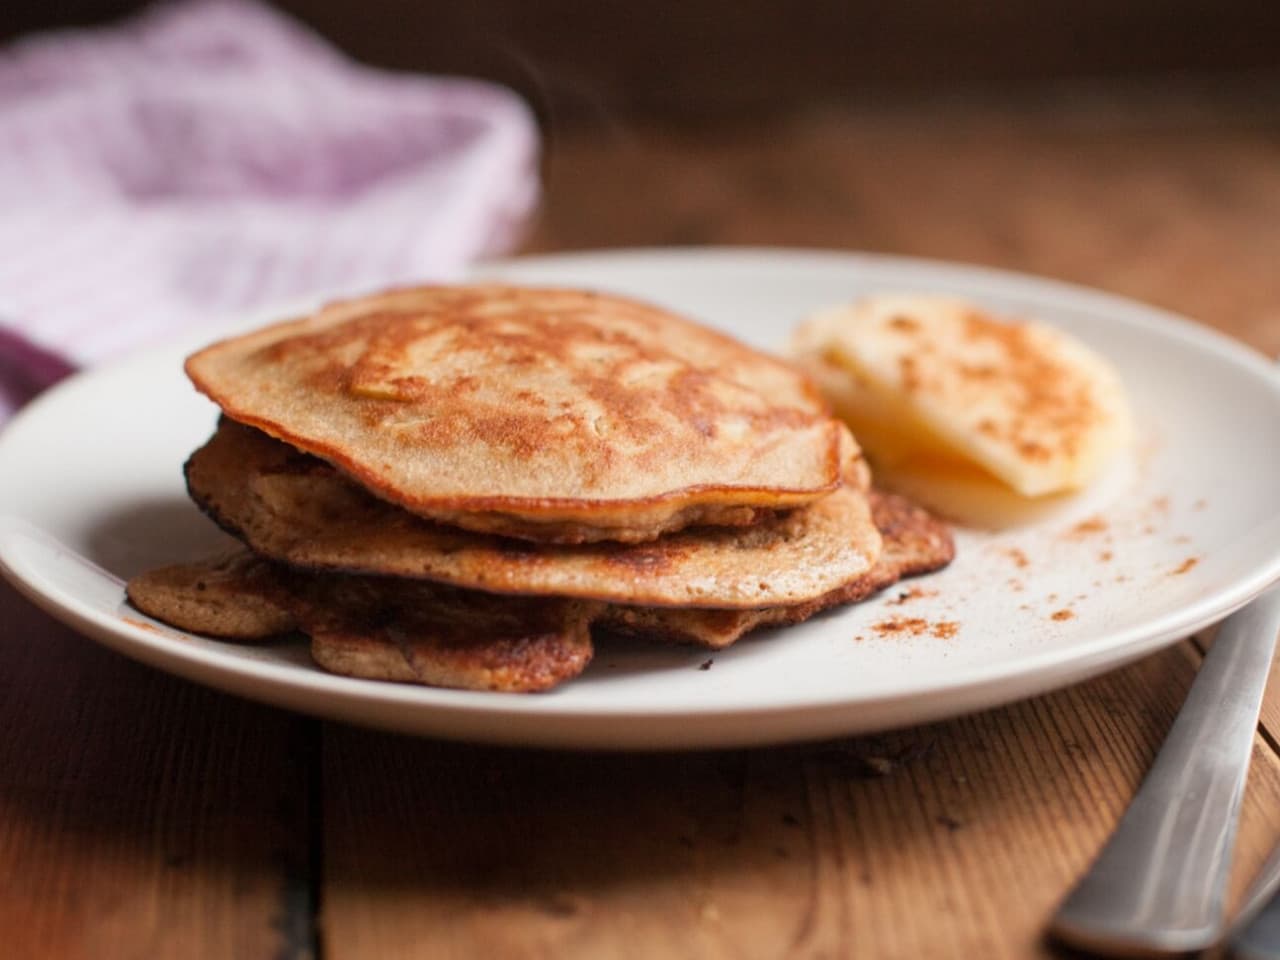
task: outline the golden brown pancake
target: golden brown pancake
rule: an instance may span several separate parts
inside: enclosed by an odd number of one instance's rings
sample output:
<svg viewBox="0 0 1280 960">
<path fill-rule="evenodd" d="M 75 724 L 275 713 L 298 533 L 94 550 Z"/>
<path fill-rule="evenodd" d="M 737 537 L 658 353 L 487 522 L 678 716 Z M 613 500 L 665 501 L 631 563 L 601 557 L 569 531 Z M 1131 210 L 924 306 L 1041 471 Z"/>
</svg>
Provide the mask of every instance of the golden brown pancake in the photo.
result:
<svg viewBox="0 0 1280 960">
<path fill-rule="evenodd" d="M 886 546 L 874 568 L 857 580 L 808 603 L 757 610 L 728 610 L 623 606 L 544 598 L 508 597 L 400 578 L 314 573 L 269 564 L 245 550 L 232 562 L 224 558 L 183 566 L 183 576 L 142 575 L 129 583 L 129 598 L 144 613 L 192 632 L 225 635 L 226 622 L 276 622 L 262 617 L 262 609 L 274 609 L 282 619 L 279 630 L 298 628 L 310 635 L 313 658 L 325 669 L 350 676 L 472 689 L 520 691 L 544 690 L 583 671 L 591 657 L 590 626 L 654 640 L 723 648 L 755 628 L 803 621 L 829 607 L 859 601 L 903 577 L 938 569 L 950 561 L 953 551 L 947 528 L 901 497 L 872 492 L 872 509 Z M 217 579 L 220 570 L 251 570 L 253 575 L 239 578 L 218 605 L 185 603 L 195 581 Z"/>
<path fill-rule="evenodd" d="M 420 515 L 476 531 L 557 542 L 602 540 L 643 541 L 692 524 L 751 524 L 765 511 L 812 503 L 839 487 L 848 437 L 808 379 L 788 365 L 662 309 L 620 297 L 576 291 L 486 285 L 407 289 L 330 305 L 314 314 L 215 344 L 189 358 L 186 368 L 193 382 L 230 416 L 332 463 L 372 493 Z"/>
<path fill-rule="evenodd" d="M 870 570 L 880 550 L 880 541 L 863 492 L 844 487 L 813 505 L 770 517 L 749 528 L 692 528 L 643 544 L 602 543 L 574 545 L 535 544 L 463 531 L 433 523 L 366 493 L 324 462 L 251 428 L 224 419 L 210 441 L 189 459 L 185 472 L 192 497 L 217 523 L 266 557 L 303 568 L 424 578 L 489 592 L 573 597 L 631 604 L 755 608 L 811 602 L 858 579 Z"/>
<path fill-rule="evenodd" d="M 295 572 L 240 549 L 229 554 L 141 574 L 128 582 L 127 597 L 136 608 L 155 619 L 190 632 L 229 639 L 260 640 L 299 629 L 310 637 L 312 657 L 329 672 L 370 679 L 393 680 L 464 689 L 519 692 L 543 691 L 582 672 L 593 656 L 589 628 L 596 606 L 552 598 L 512 598 L 455 589 L 422 581 Z"/>
<path fill-rule="evenodd" d="M 954 557 L 954 544 L 946 526 L 902 496 L 873 491 L 870 495 L 872 514 L 885 544 L 874 566 L 863 576 L 825 595 L 805 603 L 754 610 L 681 609 L 610 605 L 603 610 L 595 623 L 611 630 L 650 639 L 698 645 L 716 649 L 728 646 L 753 629 L 801 622 L 830 607 L 858 602 L 907 577 L 926 573 L 945 567 Z"/>
<path fill-rule="evenodd" d="M 242 549 L 236 550 L 199 562 L 169 566 L 140 574 L 129 581 L 126 589 L 127 597 L 134 606 L 158 620 L 187 631 L 221 638 L 245 640 L 265 639 L 295 629 L 295 620 L 287 605 L 287 596 L 279 582 L 278 568 L 274 564 Z"/>
<path fill-rule="evenodd" d="M 402 579 L 312 574 L 290 579 L 294 610 L 302 630 L 310 636 L 312 657 L 329 672 L 368 679 L 393 680 L 460 689 L 518 692 L 544 691 L 583 672 L 593 656 L 590 625 L 595 608 L 589 604 L 553 598 L 512 598 L 452 589 L 443 585 Z"/>
</svg>

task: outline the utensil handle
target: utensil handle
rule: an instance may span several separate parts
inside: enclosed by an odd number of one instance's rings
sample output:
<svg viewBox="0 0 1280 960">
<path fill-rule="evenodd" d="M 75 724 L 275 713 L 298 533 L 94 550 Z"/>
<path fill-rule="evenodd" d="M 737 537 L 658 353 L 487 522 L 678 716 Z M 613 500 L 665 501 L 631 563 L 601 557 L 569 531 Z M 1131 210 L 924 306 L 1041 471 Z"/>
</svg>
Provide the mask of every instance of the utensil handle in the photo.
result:
<svg viewBox="0 0 1280 960">
<path fill-rule="evenodd" d="M 1235 960 L 1280 960 L 1280 893 L 1276 892 L 1280 884 L 1280 844 L 1273 851 L 1253 882 L 1231 938 L 1229 955 Z"/>
<path fill-rule="evenodd" d="M 1068 897 L 1051 922 L 1050 933 L 1072 945 L 1099 953 L 1149 956 L 1199 951 L 1213 945 L 1221 935 L 1224 888 L 1257 720 L 1280 625 L 1280 589 L 1275 587 L 1223 622 L 1167 738 L 1143 784 L 1096 862 Z"/>
</svg>

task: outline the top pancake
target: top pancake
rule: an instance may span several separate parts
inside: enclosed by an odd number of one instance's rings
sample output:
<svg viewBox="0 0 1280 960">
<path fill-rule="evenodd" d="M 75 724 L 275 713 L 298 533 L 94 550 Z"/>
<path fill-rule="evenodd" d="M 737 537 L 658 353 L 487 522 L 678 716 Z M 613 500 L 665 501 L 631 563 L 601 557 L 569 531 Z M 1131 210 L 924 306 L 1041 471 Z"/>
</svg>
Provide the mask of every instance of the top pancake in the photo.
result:
<svg viewBox="0 0 1280 960">
<path fill-rule="evenodd" d="M 556 542 L 643 541 L 692 524 L 753 524 L 763 511 L 805 505 L 838 488 L 851 442 L 808 379 L 788 365 L 656 307 L 623 298 L 570 290 L 483 285 L 414 288 L 333 304 L 311 315 L 212 345 L 189 358 L 185 367 L 193 382 L 230 416 L 330 462 L 375 494 L 426 517 L 474 530 Z"/>
</svg>

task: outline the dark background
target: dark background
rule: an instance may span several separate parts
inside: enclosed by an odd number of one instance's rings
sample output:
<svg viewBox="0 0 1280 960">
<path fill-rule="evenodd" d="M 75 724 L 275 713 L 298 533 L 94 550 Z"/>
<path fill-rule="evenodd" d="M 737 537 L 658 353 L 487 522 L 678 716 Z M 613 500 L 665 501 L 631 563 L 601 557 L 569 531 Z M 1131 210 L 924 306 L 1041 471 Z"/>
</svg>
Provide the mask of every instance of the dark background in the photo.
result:
<svg viewBox="0 0 1280 960">
<path fill-rule="evenodd" d="M 649 0 L 629 3 L 582 0 L 283 0 L 277 3 L 363 61 L 390 67 L 480 76 L 501 80 L 527 95 L 543 116 L 569 122 L 600 117 L 698 122 L 789 111 L 797 107 L 900 94 L 911 96 L 1034 89 L 1067 81 L 1238 82 L 1275 86 L 1280 72 L 1280 4 L 1273 0 L 1227 3 L 1204 0 L 1022 0 L 900 0 L 874 3 L 831 0 Z M 145 5 L 134 0 L 1 0 L 0 40 L 41 28 L 104 22 Z"/>
</svg>

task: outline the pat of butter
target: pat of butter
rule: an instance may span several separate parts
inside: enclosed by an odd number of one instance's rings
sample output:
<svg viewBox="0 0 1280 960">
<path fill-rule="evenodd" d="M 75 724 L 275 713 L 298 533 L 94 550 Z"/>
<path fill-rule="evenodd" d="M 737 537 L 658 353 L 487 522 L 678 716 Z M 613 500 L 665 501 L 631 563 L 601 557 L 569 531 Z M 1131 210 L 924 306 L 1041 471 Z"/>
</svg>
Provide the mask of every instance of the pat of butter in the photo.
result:
<svg viewBox="0 0 1280 960">
<path fill-rule="evenodd" d="M 1110 364 L 1075 338 L 1044 324 L 1000 319 L 960 299 L 900 295 L 872 297 L 856 304 L 822 311 L 806 320 L 797 330 L 792 343 L 793 358 L 815 379 L 838 415 L 845 419 L 881 474 L 907 476 L 914 493 L 934 480 L 940 488 L 965 491 L 965 499 L 980 498 L 983 487 L 1002 486 L 1019 497 L 1038 498 L 1078 489 L 1088 484 L 1131 439 L 1131 416 L 1121 381 Z"/>
</svg>

